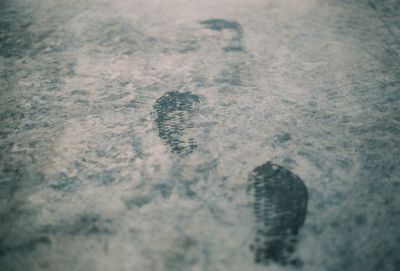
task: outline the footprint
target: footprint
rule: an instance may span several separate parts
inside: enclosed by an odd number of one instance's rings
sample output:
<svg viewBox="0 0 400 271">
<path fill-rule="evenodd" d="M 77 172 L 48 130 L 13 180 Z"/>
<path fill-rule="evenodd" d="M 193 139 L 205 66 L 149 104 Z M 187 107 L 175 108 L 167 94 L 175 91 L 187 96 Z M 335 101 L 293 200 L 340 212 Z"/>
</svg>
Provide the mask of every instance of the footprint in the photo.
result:
<svg viewBox="0 0 400 271">
<path fill-rule="evenodd" d="M 238 52 L 243 51 L 242 41 L 243 37 L 243 30 L 241 26 L 238 22 L 234 21 L 230 21 L 222 19 L 210 19 L 205 21 L 201 21 L 200 24 L 204 26 L 206 28 L 215 31 L 223 32 L 225 30 L 233 31 L 233 36 L 230 40 L 230 44 L 226 47 L 223 49 L 227 52 Z"/>
<path fill-rule="evenodd" d="M 253 204 L 257 231 L 255 240 L 251 248 L 255 254 L 255 262 L 266 265 L 272 261 L 279 264 L 284 265 L 288 264 L 297 265 L 301 264 L 300 259 L 295 259 L 292 255 L 294 251 L 297 240 L 297 235 L 305 220 L 307 205 L 307 190 L 302 180 L 291 172 L 280 166 L 268 162 L 256 168 L 250 173 L 249 180 L 249 191 L 253 194 L 254 200 Z"/>
<path fill-rule="evenodd" d="M 190 92 L 183 92 L 171 91 L 173 92 L 168 92 L 156 100 L 154 107 L 157 116 L 155 120 L 159 135 L 171 148 L 172 152 L 179 153 L 191 153 L 197 146 L 196 141 L 192 138 L 186 136 L 186 131 L 193 127 L 192 118 L 198 109 L 197 106 L 200 101 L 200 97 Z"/>
</svg>

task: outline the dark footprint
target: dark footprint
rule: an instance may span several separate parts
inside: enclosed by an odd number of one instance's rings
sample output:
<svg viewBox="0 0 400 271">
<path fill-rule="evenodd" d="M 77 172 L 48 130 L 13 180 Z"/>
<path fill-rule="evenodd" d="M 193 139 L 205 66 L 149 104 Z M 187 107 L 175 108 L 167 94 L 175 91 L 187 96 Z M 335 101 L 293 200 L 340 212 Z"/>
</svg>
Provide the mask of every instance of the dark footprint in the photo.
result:
<svg viewBox="0 0 400 271">
<path fill-rule="evenodd" d="M 197 146 L 196 141 L 192 138 L 185 138 L 185 131 L 188 129 L 193 127 L 192 118 L 197 110 L 197 105 L 200 101 L 200 97 L 189 92 L 182 92 L 172 91 L 165 94 L 156 101 L 154 106 L 157 116 L 155 120 L 159 132 L 159 136 L 171 147 L 172 152 L 181 153 L 191 153 Z"/>
<path fill-rule="evenodd" d="M 229 45 L 223 49 L 227 52 L 243 51 L 242 43 L 243 35 L 243 31 L 241 26 L 238 22 L 234 21 L 230 21 L 222 19 L 210 19 L 205 21 L 200 22 L 200 24 L 204 26 L 205 28 L 220 32 L 224 30 L 230 30 L 234 32 L 234 36 L 231 40 Z"/>
<path fill-rule="evenodd" d="M 292 257 L 297 240 L 297 234 L 304 222 L 307 208 L 307 190 L 302 180 L 291 172 L 280 166 L 268 162 L 256 168 L 250 173 L 249 180 L 249 188 L 254 197 L 254 212 L 256 220 L 257 234 L 254 242 L 251 248 L 255 254 L 255 263 L 266 264 L 272 261 L 282 265 L 291 264 L 296 265 L 301 264 L 300 260 L 296 259 Z"/>
</svg>

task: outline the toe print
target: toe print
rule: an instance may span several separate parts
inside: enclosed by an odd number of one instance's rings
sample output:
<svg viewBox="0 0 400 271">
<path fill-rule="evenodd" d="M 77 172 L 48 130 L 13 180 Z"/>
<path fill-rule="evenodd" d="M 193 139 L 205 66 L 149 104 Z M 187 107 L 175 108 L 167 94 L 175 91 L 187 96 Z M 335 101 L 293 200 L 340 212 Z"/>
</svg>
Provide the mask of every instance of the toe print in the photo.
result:
<svg viewBox="0 0 400 271">
<path fill-rule="evenodd" d="M 252 170 L 249 179 L 249 187 L 254 199 L 254 211 L 257 231 L 255 240 L 252 249 L 255 254 L 255 262 L 262 264 L 267 264 L 271 261 L 284 265 L 287 264 L 298 264 L 299 260 L 294 259 L 292 256 L 296 245 L 297 233 L 304 223 L 307 206 L 307 190 L 302 180 L 291 172 L 281 167 L 268 162 Z"/>
<path fill-rule="evenodd" d="M 155 120 L 159 135 L 170 147 L 173 153 L 190 153 L 198 146 L 194 138 L 187 138 L 186 133 L 187 129 L 193 127 L 192 119 L 197 110 L 197 104 L 200 103 L 200 97 L 189 92 L 180 92 L 174 91 L 172 92 L 168 92 L 158 99 L 157 100 L 154 106 L 157 115 Z"/>
</svg>

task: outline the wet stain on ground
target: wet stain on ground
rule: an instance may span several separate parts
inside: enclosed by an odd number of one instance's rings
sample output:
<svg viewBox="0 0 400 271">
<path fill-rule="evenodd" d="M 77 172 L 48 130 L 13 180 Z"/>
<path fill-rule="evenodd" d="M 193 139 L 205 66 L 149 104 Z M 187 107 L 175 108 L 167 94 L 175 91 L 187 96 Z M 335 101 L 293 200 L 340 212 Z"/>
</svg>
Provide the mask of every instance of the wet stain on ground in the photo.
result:
<svg viewBox="0 0 400 271">
<path fill-rule="evenodd" d="M 104 218 L 98 214 L 94 213 L 82 213 L 74 217 L 73 217 L 68 220 L 63 220 L 58 224 L 47 225 L 42 228 L 40 232 L 43 234 L 50 236 L 62 235 L 79 236 L 85 236 L 107 234 L 105 235 L 112 234 L 111 226 L 112 222 L 110 219 Z"/>
<path fill-rule="evenodd" d="M 268 162 L 252 170 L 249 179 L 249 190 L 253 194 L 254 200 L 254 210 L 257 232 L 255 240 L 251 248 L 255 254 L 255 263 L 266 264 L 273 262 L 283 265 L 291 264 L 296 266 L 301 264 L 301 260 L 294 258 L 293 254 L 297 240 L 297 235 L 305 220 L 307 208 L 307 190 L 302 180 L 291 172 L 280 166 Z"/>
<path fill-rule="evenodd" d="M 211 30 L 221 32 L 225 30 L 233 31 L 234 35 L 231 39 L 228 46 L 227 46 L 223 48 L 225 52 L 239 52 L 243 51 L 242 41 L 243 39 L 243 30 L 241 24 L 235 21 L 231 21 L 222 19 L 208 19 L 210 20 L 201 21 L 200 24 L 204 27 Z"/>
<path fill-rule="evenodd" d="M 29 253 L 37 247 L 37 246 L 42 245 L 50 245 L 51 243 L 50 239 L 46 236 L 39 236 L 37 237 L 31 239 L 31 240 L 13 245 L 6 246 L 0 245 L 0 256 L 2 256 L 8 253 L 13 253 L 17 252 L 21 254 L 22 253 Z M 4 243 L 2 242 L 0 242 L 0 243 Z"/>
<path fill-rule="evenodd" d="M 125 201 L 125 205 L 129 210 L 133 208 L 140 208 L 150 203 L 152 199 L 151 197 L 147 196 L 141 196 L 133 198 Z"/>
<path fill-rule="evenodd" d="M 235 21 L 230 21 L 222 19 L 208 19 L 210 20 L 202 21 L 201 23 L 203 26 L 212 30 L 218 31 L 222 31 L 224 29 L 229 29 L 237 32 L 241 32 L 241 25 Z"/>
<path fill-rule="evenodd" d="M 195 139 L 191 138 L 184 139 L 186 130 L 191 128 L 193 125 L 192 119 L 197 110 L 197 104 L 200 103 L 200 97 L 190 92 L 183 92 L 171 91 L 173 92 L 168 92 L 161 97 L 155 102 L 154 107 L 157 116 L 155 120 L 159 135 L 171 149 L 175 153 L 191 153 L 197 146 Z"/>
</svg>

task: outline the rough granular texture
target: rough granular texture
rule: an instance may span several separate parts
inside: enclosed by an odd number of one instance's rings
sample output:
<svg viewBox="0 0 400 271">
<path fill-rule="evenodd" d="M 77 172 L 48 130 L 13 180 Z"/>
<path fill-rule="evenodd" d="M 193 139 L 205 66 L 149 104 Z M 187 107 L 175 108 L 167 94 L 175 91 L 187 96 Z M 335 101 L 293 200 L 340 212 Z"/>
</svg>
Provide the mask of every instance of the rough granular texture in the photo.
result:
<svg viewBox="0 0 400 271">
<path fill-rule="evenodd" d="M 205 0 L 201 1 L 185 0 L 0 0 L 0 271 L 49 271 L 82 270 L 177 271 L 181 270 L 240 271 L 315 271 L 398 271 L 400 264 L 400 22 L 399 0 Z M 300 176 L 307 184 L 307 217 L 304 224 L 306 193 L 301 181 L 290 172 Z M 252 194 L 245 193 L 250 181 Z"/>
<path fill-rule="evenodd" d="M 266 264 L 272 261 L 282 264 L 292 263 L 297 264 L 298 260 L 290 258 L 295 248 L 296 237 L 299 230 L 302 226 L 304 222 L 307 210 L 307 190 L 302 180 L 291 172 L 281 167 L 268 162 L 252 170 L 250 177 L 250 191 L 252 191 L 254 198 L 254 212 L 256 219 L 257 235 L 252 249 L 254 250 L 256 262 Z"/>
<path fill-rule="evenodd" d="M 172 92 L 168 92 L 158 99 L 157 100 L 154 106 L 157 116 L 155 120 L 159 133 L 159 135 L 169 146 L 173 152 L 180 153 L 191 153 L 197 146 L 196 141 L 192 138 L 188 138 L 188 140 L 184 140 L 183 137 L 187 129 L 193 127 L 192 117 L 196 110 L 196 104 L 200 102 L 199 97 L 189 92 L 178 92 L 174 91 Z"/>
</svg>

